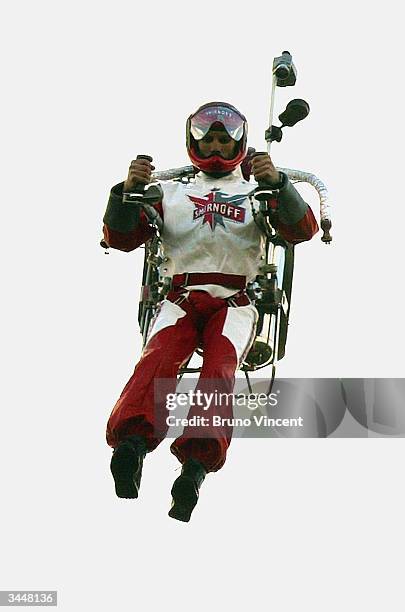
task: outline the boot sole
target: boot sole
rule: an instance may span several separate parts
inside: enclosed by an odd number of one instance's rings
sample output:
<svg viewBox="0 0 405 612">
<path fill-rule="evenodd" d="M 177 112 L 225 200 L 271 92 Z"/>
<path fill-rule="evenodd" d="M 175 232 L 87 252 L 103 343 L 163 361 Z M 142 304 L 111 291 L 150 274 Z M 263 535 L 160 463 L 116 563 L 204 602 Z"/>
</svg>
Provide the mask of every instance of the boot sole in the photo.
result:
<svg viewBox="0 0 405 612">
<path fill-rule="evenodd" d="M 171 492 L 173 500 L 172 504 L 173 504 L 168 514 L 171 517 L 184 522 L 189 522 L 192 512 L 198 501 L 198 496 L 193 481 L 187 478 L 180 476 L 174 483 Z"/>
<path fill-rule="evenodd" d="M 133 499 L 138 497 L 142 467 L 139 456 L 131 445 L 127 444 L 123 444 L 115 451 L 111 461 L 110 469 L 114 479 L 116 495 L 120 498 Z"/>
</svg>

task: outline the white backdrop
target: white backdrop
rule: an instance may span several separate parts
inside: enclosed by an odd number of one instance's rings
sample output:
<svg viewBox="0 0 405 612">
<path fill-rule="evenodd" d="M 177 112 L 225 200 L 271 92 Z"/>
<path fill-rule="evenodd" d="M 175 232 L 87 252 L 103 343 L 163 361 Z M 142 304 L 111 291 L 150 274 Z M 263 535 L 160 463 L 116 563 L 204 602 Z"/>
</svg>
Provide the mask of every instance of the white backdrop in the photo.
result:
<svg viewBox="0 0 405 612">
<path fill-rule="evenodd" d="M 399 578 L 404 512 L 402 493 L 404 446 L 401 440 L 234 440 L 225 469 L 207 478 L 190 524 L 169 520 L 170 486 L 179 472 L 166 442 L 146 460 L 140 500 L 129 502 L 116 499 L 108 467 L 111 451 L 103 442 L 106 419 L 141 352 L 137 315 L 143 252 L 104 254 L 98 243 L 110 186 L 124 179 L 130 161 L 140 152 L 153 155 L 158 170 L 188 164 L 184 142 L 184 119 L 201 104 L 214 99 L 230 101 L 249 118 L 249 144 L 262 150 L 267 123 L 272 58 L 287 48 L 299 69 L 296 87 L 277 91 L 276 114 L 294 97 L 307 99 L 312 111 L 304 122 L 284 131 L 283 142 L 272 147 L 275 165 L 312 171 L 327 184 L 334 209 L 333 244 L 327 247 L 317 237 L 297 247 L 292 313 L 286 357 L 279 365 L 279 376 L 403 377 L 404 295 L 401 289 L 403 206 L 399 183 L 403 128 L 396 109 L 400 103 L 402 33 L 396 3 L 389 1 L 373 7 L 363 2 L 320 5 L 314 1 L 283 4 L 222 2 L 149 4 L 46 1 L 3 4 L 1 43 L 5 67 L 2 99 L 3 297 L 2 507 L 0 589 L 59 589 L 60 610 L 206 610 L 275 610 L 279 611 L 404 610 Z M 318 216 L 316 193 L 306 186 L 302 191 Z"/>
</svg>

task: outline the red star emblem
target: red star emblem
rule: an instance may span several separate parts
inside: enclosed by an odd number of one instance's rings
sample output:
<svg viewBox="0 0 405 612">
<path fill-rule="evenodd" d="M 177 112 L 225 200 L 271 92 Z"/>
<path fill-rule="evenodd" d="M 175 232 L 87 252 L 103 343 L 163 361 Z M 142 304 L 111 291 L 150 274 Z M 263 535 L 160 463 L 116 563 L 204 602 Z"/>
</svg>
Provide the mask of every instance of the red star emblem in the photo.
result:
<svg viewBox="0 0 405 612">
<path fill-rule="evenodd" d="M 245 209 L 239 206 L 246 198 L 246 195 L 227 196 L 218 189 L 214 189 L 203 197 L 193 196 L 189 195 L 190 200 L 194 203 L 196 207 L 194 211 L 194 221 L 203 217 L 203 224 L 208 223 L 213 232 L 217 224 L 222 225 L 225 229 L 224 218 L 234 222 L 243 223 L 245 218 Z"/>
</svg>

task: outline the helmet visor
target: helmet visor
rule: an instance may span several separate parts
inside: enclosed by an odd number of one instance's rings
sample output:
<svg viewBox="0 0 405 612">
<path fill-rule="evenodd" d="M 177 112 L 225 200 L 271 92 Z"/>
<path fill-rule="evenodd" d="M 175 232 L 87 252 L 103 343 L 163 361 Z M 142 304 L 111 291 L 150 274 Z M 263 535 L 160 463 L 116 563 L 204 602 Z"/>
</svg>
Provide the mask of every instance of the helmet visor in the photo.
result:
<svg viewBox="0 0 405 612">
<path fill-rule="evenodd" d="M 237 141 L 238 141 L 242 138 L 244 131 L 245 120 L 237 113 L 231 109 L 224 106 L 211 106 L 198 111 L 191 119 L 190 124 L 190 131 L 192 135 L 197 141 L 202 139 L 207 133 L 211 127 L 216 122 L 220 122 L 225 128 L 230 137 Z"/>
</svg>

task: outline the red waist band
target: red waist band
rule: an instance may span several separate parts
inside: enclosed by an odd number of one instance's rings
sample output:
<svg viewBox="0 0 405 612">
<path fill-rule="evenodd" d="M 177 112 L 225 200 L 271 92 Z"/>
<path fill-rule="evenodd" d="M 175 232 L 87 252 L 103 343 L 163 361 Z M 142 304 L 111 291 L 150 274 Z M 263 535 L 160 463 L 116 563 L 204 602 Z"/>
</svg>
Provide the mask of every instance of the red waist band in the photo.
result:
<svg viewBox="0 0 405 612">
<path fill-rule="evenodd" d="M 217 273 L 185 273 L 183 274 L 177 274 L 173 276 L 172 283 L 172 288 L 182 287 L 196 285 L 200 285 L 213 284 L 231 288 L 242 289 L 246 288 L 246 277 L 241 275 Z"/>
</svg>

